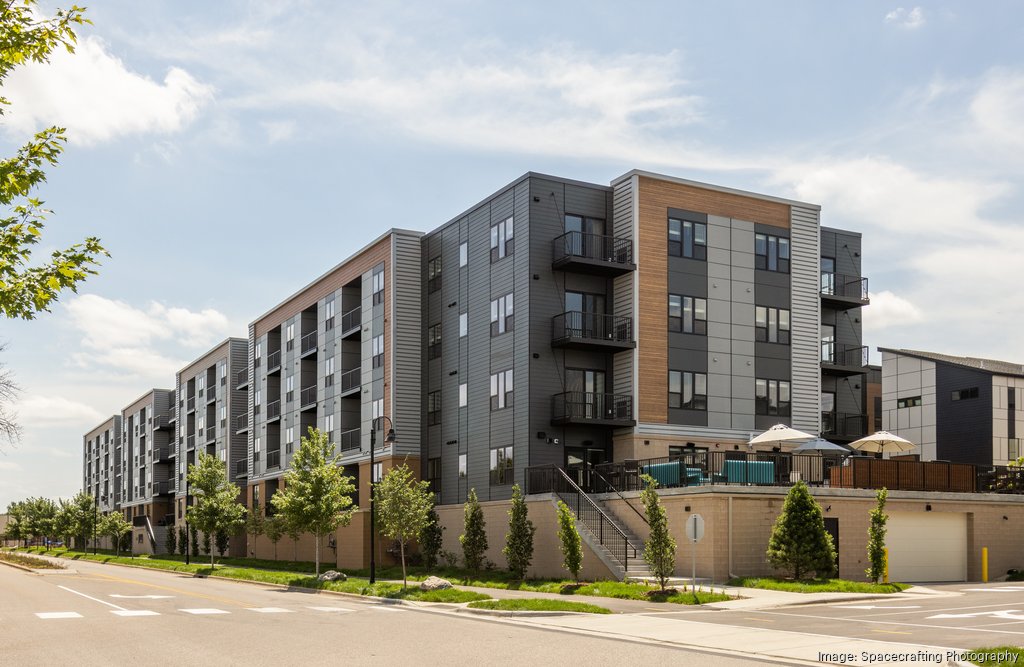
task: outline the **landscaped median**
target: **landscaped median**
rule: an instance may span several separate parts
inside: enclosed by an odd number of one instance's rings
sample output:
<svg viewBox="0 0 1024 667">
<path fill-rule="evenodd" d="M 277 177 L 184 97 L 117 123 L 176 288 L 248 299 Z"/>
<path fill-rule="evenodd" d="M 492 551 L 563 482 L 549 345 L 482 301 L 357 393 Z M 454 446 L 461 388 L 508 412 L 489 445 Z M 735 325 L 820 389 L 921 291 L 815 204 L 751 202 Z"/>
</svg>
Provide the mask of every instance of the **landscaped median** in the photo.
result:
<svg viewBox="0 0 1024 667">
<path fill-rule="evenodd" d="M 47 560 L 8 551 L 0 551 L 0 561 L 25 568 L 34 569 L 64 569 L 64 565 Z"/>
<path fill-rule="evenodd" d="M 791 580 L 767 577 L 760 578 L 736 578 L 729 581 L 730 586 L 800 593 L 820 593 L 831 592 L 873 594 L 884 594 L 897 593 L 911 587 L 907 584 L 899 583 L 884 583 L 876 584 L 868 582 L 861 582 L 839 579 Z"/>
<path fill-rule="evenodd" d="M 467 606 L 472 609 L 477 609 L 516 612 L 565 612 L 603 614 L 612 614 L 611 610 L 596 605 L 562 600 L 542 598 L 523 598 L 519 599 L 486 600 L 471 602 Z"/>
</svg>

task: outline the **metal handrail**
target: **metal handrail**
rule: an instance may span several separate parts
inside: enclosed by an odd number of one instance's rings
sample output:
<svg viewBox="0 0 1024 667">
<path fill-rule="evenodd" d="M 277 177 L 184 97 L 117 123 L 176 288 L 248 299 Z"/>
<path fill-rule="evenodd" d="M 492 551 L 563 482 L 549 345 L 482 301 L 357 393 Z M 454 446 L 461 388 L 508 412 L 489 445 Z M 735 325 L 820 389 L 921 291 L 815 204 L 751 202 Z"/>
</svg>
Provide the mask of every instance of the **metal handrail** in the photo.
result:
<svg viewBox="0 0 1024 667">
<path fill-rule="evenodd" d="M 276 451 L 268 451 L 266 458 L 266 468 L 268 469 L 277 467 L 280 468 L 280 450 Z"/>
<path fill-rule="evenodd" d="M 571 257 L 598 260 L 616 264 L 633 264 L 633 248 L 632 239 L 585 233 L 578 231 L 570 231 L 558 237 L 553 240 L 553 258 L 555 262 Z"/>
<path fill-rule="evenodd" d="M 592 475 L 596 475 L 610 492 L 615 493 L 646 525 L 650 525 L 645 515 L 638 510 L 630 501 L 595 468 L 591 466 L 587 469 Z"/>
<path fill-rule="evenodd" d="M 361 368 L 353 368 L 355 369 L 343 370 L 340 381 L 341 387 L 341 392 L 344 393 L 361 387 Z"/>
<path fill-rule="evenodd" d="M 236 417 L 235 422 L 235 430 L 238 431 L 242 430 L 248 427 L 249 424 L 248 419 L 248 414 L 241 414 Z"/>
<path fill-rule="evenodd" d="M 361 327 L 361 307 L 358 306 L 342 314 L 341 322 L 341 330 L 343 334 L 355 329 Z"/>
<path fill-rule="evenodd" d="M 865 301 L 869 300 L 868 277 L 852 276 L 821 271 L 820 292 L 824 295 L 850 297 Z"/>
<path fill-rule="evenodd" d="M 305 354 L 316 349 L 317 345 L 318 335 L 317 331 L 314 331 L 302 336 L 300 344 L 300 354 Z"/>
<path fill-rule="evenodd" d="M 272 369 L 278 368 L 281 364 L 281 357 L 282 353 L 280 349 L 270 352 L 267 356 L 267 366 L 268 372 Z"/>
<path fill-rule="evenodd" d="M 236 387 L 242 386 L 248 383 L 248 370 L 247 369 L 236 372 Z"/>
<path fill-rule="evenodd" d="M 821 361 L 828 364 L 860 368 L 868 366 L 869 358 L 869 348 L 866 346 L 855 346 L 845 345 L 833 342 L 821 342 Z"/>
<path fill-rule="evenodd" d="M 308 405 L 316 403 L 317 397 L 317 386 L 316 384 L 303 388 L 300 393 L 300 407 L 304 407 Z"/>
<path fill-rule="evenodd" d="M 267 420 L 273 419 L 280 416 L 281 410 L 281 403 L 280 399 L 274 401 L 268 402 L 266 408 L 267 408 L 266 417 Z"/>
<path fill-rule="evenodd" d="M 339 442 L 340 452 L 345 452 L 359 450 L 361 449 L 361 436 L 359 428 L 346 430 L 341 432 Z"/>
<path fill-rule="evenodd" d="M 235 478 L 248 475 L 248 461 L 245 460 L 235 461 Z"/>
<path fill-rule="evenodd" d="M 552 419 L 566 420 L 597 421 L 603 420 L 620 421 L 629 421 L 633 419 L 633 409 L 632 396 L 627 394 L 615 394 L 571 391 L 557 394 L 552 397 Z"/>
<path fill-rule="evenodd" d="M 552 317 L 552 341 L 556 343 L 576 340 L 581 341 L 605 341 L 617 343 L 629 343 L 633 341 L 632 317 L 628 317 L 581 311 L 569 311 Z"/>
</svg>

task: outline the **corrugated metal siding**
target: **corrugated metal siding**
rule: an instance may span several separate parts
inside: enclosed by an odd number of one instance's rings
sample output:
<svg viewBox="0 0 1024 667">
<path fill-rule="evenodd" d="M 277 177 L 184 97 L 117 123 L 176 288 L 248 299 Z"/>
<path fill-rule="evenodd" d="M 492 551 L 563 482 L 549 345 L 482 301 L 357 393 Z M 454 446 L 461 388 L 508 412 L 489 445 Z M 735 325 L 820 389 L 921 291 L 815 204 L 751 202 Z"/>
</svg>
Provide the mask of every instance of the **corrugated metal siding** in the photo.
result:
<svg viewBox="0 0 1024 667">
<path fill-rule="evenodd" d="M 635 190 L 637 178 L 633 177 L 616 184 L 612 194 L 612 235 L 617 238 L 627 238 L 632 241 L 634 262 L 639 262 L 636 250 L 635 219 Z M 635 272 L 630 272 L 613 279 L 613 290 L 612 313 L 617 316 L 633 318 L 635 338 L 637 321 L 635 286 Z M 614 394 L 632 394 L 636 406 L 633 378 L 634 374 L 634 350 L 615 353 L 613 362 Z"/>
<path fill-rule="evenodd" d="M 394 295 L 392 346 L 393 360 L 391 382 L 393 414 L 396 433 L 400 435 L 394 452 L 400 455 L 407 454 L 421 456 L 421 360 L 423 355 L 421 307 L 422 295 L 421 244 L 418 237 L 395 234 L 394 241 L 393 275 Z"/>
<path fill-rule="evenodd" d="M 791 268 L 792 310 L 791 314 L 792 336 L 791 352 L 792 356 L 792 427 L 812 433 L 820 433 L 820 295 L 819 210 L 793 205 L 791 209 Z"/>
</svg>

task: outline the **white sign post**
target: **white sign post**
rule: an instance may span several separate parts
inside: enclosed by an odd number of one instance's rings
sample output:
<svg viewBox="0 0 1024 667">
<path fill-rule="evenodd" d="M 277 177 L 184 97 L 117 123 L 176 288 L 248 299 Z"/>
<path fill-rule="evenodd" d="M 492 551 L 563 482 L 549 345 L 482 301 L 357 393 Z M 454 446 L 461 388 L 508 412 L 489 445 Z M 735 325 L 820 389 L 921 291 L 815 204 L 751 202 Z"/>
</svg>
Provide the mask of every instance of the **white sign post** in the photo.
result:
<svg viewBox="0 0 1024 667">
<path fill-rule="evenodd" d="M 696 544 L 703 538 L 705 530 L 705 523 L 703 517 L 698 514 L 693 514 L 686 520 L 686 537 L 691 543 L 692 567 L 691 590 L 695 596 L 696 564 Z"/>
</svg>

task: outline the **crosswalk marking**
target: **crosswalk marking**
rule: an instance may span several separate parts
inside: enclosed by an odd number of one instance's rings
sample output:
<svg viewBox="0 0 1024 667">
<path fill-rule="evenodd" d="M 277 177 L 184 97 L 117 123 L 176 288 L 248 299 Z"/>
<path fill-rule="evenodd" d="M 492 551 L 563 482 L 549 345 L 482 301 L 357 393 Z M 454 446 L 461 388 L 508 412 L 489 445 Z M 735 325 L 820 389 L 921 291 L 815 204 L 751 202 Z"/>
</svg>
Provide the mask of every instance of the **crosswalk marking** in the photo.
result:
<svg viewBox="0 0 1024 667">
<path fill-rule="evenodd" d="M 179 611 L 191 614 L 198 615 L 227 614 L 231 612 L 228 612 L 223 610 L 211 608 L 197 608 L 195 609 L 180 609 Z"/>
<path fill-rule="evenodd" d="M 400 610 L 397 608 L 386 606 L 375 606 L 370 608 L 377 611 L 390 612 L 396 612 Z"/>
<path fill-rule="evenodd" d="M 249 610 L 254 612 L 261 613 L 293 613 L 293 610 L 286 609 L 277 607 L 265 607 L 263 608 L 249 608 Z"/>
<path fill-rule="evenodd" d="M 159 612 L 148 610 L 116 610 L 111 612 L 112 614 L 123 617 L 155 616 L 159 616 Z"/>
<path fill-rule="evenodd" d="M 336 607 L 320 607 L 310 606 L 309 609 L 316 611 L 327 612 L 344 613 L 354 611 L 351 609 Z"/>
<path fill-rule="evenodd" d="M 82 615 L 76 612 L 44 612 L 42 613 L 35 613 L 36 616 L 42 619 L 52 619 L 75 618 L 82 618 Z"/>
</svg>

